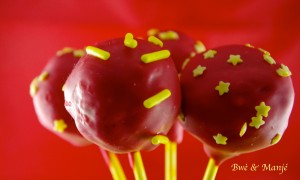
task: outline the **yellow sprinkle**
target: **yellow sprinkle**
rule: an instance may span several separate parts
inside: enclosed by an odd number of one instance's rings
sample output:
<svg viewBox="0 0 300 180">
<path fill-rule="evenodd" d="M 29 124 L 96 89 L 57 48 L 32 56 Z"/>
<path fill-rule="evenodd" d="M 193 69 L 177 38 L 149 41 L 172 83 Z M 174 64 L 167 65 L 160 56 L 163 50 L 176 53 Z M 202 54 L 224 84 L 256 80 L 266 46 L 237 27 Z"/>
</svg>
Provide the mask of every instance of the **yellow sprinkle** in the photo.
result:
<svg viewBox="0 0 300 180">
<path fill-rule="evenodd" d="M 185 121 L 185 116 L 182 111 L 181 111 L 178 116 L 179 120 L 183 122 Z"/>
<path fill-rule="evenodd" d="M 56 52 L 56 55 L 59 56 L 69 53 L 71 53 L 73 50 L 73 48 L 69 47 L 64 47 L 63 49 Z"/>
<path fill-rule="evenodd" d="M 137 41 L 136 41 L 131 33 L 127 33 L 125 36 L 124 43 L 125 46 L 131 48 L 136 48 L 138 44 Z"/>
<path fill-rule="evenodd" d="M 272 138 L 271 143 L 271 145 L 273 145 L 277 144 L 280 140 L 282 136 L 280 136 L 282 135 L 278 133 Z"/>
<path fill-rule="evenodd" d="M 255 110 L 257 111 L 257 116 L 262 115 L 260 116 L 268 117 L 268 112 L 269 112 L 271 108 L 270 106 L 266 106 L 265 102 L 262 102 L 258 105 L 260 106 L 255 106 Z"/>
<path fill-rule="evenodd" d="M 63 119 L 56 119 L 58 120 L 54 120 L 54 123 L 53 130 L 58 132 L 63 133 L 67 127 L 67 125 Z"/>
<path fill-rule="evenodd" d="M 148 36 L 152 36 L 156 35 L 159 31 L 158 29 L 152 28 L 153 29 L 149 29 L 147 33 Z"/>
<path fill-rule="evenodd" d="M 163 101 L 167 99 L 167 98 L 171 96 L 171 91 L 169 89 L 165 89 L 163 90 L 151 97 L 145 100 L 143 104 L 144 104 L 144 107 L 149 109 L 159 104 Z"/>
<path fill-rule="evenodd" d="M 277 74 L 282 77 L 287 77 L 292 75 L 292 74 L 288 67 L 283 64 L 281 64 L 281 67 L 276 70 Z"/>
<path fill-rule="evenodd" d="M 265 124 L 265 122 L 262 118 L 262 116 L 258 115 L 260 116 L 252 117 L 251 119 L 252 121 L 249 125 L 249 126 L 254 127 L 257 129 L 261 128 L 259 127 Z"/>
<path fill-rule="evenodd" d="M 150 63 L 156 61 L 165 59 L 169 57 L 170 55 L 170 51 L 166 50 L 161 50 L 159 51 L 158 51 L 142 55 L 141 58 L 141 60 L 145 63 Z"/>
<path fill-rule="evenodd" d="M 216 144 L 226 145 L 227 143 L 228 138 L 219 133 L 217 135 L 213 136 L 214 140 L 215 138 Z"/>
<path fill-rule="evenodd" d="M 263 54 L 263 57 L 265 61 L 272 65 L 272 64 L 276 64 L 276 62 L 271 56 L 267 54 Z"/>
<path fill-rule="evenodd" d="M 189 62 L 189 61 L 192 59 L 188 58 L 187 59 L 186 58 L 182 64 L 181 69 L 183 70 Z"/>
<path fill-rule="evenodd" d="M 206 67 L 199 65 L 193 70 L 193 77 L 196 77 L 202 75 L 203 73 L 206 69 Z"/>
<path fill-rule="evenodd" d="M 32 97 L 37 93 L 38 89 L 38 77 L 35 77 L 32 81 L 30 85 L 30 94 Z"/>
<path fill-rule="evenodd" d="M 110 57 L 110 53 L 104 50 L 100 49 L 96 47 L 91 46 L 87 46 L 86 49 L 86 53 L 90 55 L 94 56 L 103 60 L 108 60 Z"/>
<path fill-rule="evenodd" d="M 177 32 L 173 31 L 168 31 L 164 32 L 160 32 L 158 35 L 160 39 L 165 40 L 175 40 L 179 39 L 179 36 Z"/>
<path fill-rule="evenodd" d="M 163 47 L 163 42 L 159 39 L 154 36 L 149 36 L 148 38 L 148 42 L 150 42 L 161 47 Z"/>
<path fill-rule="evenodd" d="M 47 79 L 49 75 L 50 74 L 46 72 L 42 72 L 39 76 L 38 78 L 38 82 L 41 82 Z"/>
<path fill-rule="evenodd" d="M 74 56 L 79 58 L 83 56 L 85 54 L 84 50 L 78 49 L 79 50 L 74 50 L 73 53 Z"/>
<path fill-rule="evenodd" d="M 239 136 L 241 137 L 246 133 L 247 127 L 247 122 L 245 122 L 242 127 L 240 131 Z"/>
<path fill-rule="evenodd" d="M 254 48 L 254 46 L 248 43 L 244 45 L 251 48 Z"/>
<path fill-rule="evenodd" d="M 65 89 L 65 83 L 62 87 L 62 91 L 66 90 Z"/>
<path fill-rule="evenodd" d="M 266 55 L 270 56 L 271 55 L 270 52 L 267 51 L 261 48 L 258 48 L 258 50 L 259 50 L 265 54 Z"/>
<path fill-rule="evenodd" d="M 227 59 L 227 63 L 230 63 L 235 66 L 238 64 L 243 62 L 243 61 L 240 57 L 240 55 L 230 55 L 228 61 Z"/>
<path fill-rule="evenodd" d="M 206 48 L 202 42 L 200 41 L 196 41 L 195 46 L 194 44 L 194 48 L 196 52 L 197 53 L 201 53 L 205 51 L 206 49 Z"/>
<path fill-rule="evenodd" d="M 164 144 L 168 143 L 169 141 L 168 137 L 163 135 L 157 135 L 153 137 L 152 137 L 151 141 L 153 145 Z"/>
<path fill-rule="evenodd" d="M 216 86 L 215 90 L 217 90 L 218 91 L 220 96 L 224 94 L 224 93 L 228 93 L 229 92 L 229 88 L 230 84 L 229 82 L 226 83 L 222 81 L 219 81 L 219 85 L 217 86 Z"/>
<path fill-rule="evenodd" d="M 217 51 L 215 50 L 210 50 L 206 51 L 204 54 L 203 52 L 204 59 L 214 58 L 217 53 Z"/>
</svg>

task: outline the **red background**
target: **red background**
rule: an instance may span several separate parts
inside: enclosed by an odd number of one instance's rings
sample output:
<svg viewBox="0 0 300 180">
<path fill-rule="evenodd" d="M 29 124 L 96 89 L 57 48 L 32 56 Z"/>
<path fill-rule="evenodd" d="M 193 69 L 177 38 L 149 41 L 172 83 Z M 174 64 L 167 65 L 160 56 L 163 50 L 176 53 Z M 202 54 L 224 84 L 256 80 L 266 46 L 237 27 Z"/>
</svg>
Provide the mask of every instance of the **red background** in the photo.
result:
<svg viewBox="0 0 300 180">
<path fill-rule="evenodd" d="M 40 125 L 35 114 L 29 92 L 29 84 L 34 77 L 38 75 L 50 57 L 54 55 L 56 51 L 66 46 L 81 48 L 100 40 L 122 36 L 127 32 L 131 32 L 137 36 L 144 36 L 149 28 L 170 29 L 175 29 L 183 31 L 195 38 L 203 41 L 208 48 L 225 44 L 237 43 L 242 44 L 249 43 L 270 51 L 275 59 L 289 66 L 293 74 L 292 76 L 296 93 L 295 105 L 290 120 L 289 126 L 280 143 L 275 146 L 253 153 L 243 155 L 226 161 L 220 168 L 216 179 L 299 179 L 299 124 L 299 87 L 300 23 L 300 3 L 296 0 L 272 0 L 267 1 L 259 0 L 229 1 L 220 2 L 216 0 L 203 1 L 191 0 L 182 1 L 160 0 L 142 1 L 134 0 L 124 1 L 120 0 L 100 1 L 94 0 L 86 1 L 74 0 L 54 1 L 40 0 L 16 1 L 1 0 L 0 5 L 0 83 L 0 175 L 0 179 L 112 179 L 96 146 L 92 146 L 81 148 L 74 147 L 49 132 Z M 186 133 L 184 141 L 178 148 L 178 179 L 201 179 L 203 175 L 208 159 L 202 149 L 202 144 Z M 163 179 L 163 146 L 152 152 L 142 152 L 145 166 L 149 179 Z M 254 163 L 260 165 L 264 163 L 275 165 L 288 164 L 288 170 L 281 175 L 277 172 L 270 172 L 260 171 L 234 172 L 231 168 L 232 163 L 246 164 L 250 166 Z M 126 156 L 121 154 L 120 158 L 129 179 L 133 178 Z"/>
</svg>

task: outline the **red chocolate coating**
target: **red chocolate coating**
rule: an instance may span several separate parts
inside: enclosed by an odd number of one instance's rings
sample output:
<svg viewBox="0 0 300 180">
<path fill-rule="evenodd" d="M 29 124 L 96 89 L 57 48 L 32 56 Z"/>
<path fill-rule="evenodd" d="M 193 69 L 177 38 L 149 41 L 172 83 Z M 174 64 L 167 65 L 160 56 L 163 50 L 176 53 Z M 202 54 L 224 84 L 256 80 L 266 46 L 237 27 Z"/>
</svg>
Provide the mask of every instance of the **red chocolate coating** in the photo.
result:
<svg viewBox="0 0 300 180">
<path fill-rule="evenodd" d="M 33 101 L 36 113 L 41 124 L 46 128 L 70 143 L 77 146 L 82 146 L 90 144 L 78 131 L 76 127 L 73 119 L 66 110 L 64 106 L 64 94 L 62 88 L 68 76 L 75 65 L 78 61 L 79 58 L 74 56 L 72 52 L 61 55 L 53 57 L 47 64 L 42 72 L 46 72 L 48 74 L 44 80 L 37 83 L 37 92 L 33 96 Z M 54 130 L 54 121 L 59 119 L 63 119 L 67 126 L 62 133 Z"/>
<path fill-rule="evenodd" d="M 263 57 L 264 53 L 258 49 L 240 45 L 229 45 L 216 48 L 217 54 L 212 59 L 204 59 L 204 54 L 198 54 L 189 63 L 183 71 L 181 76 L 182 92 L 182 107 L 185 118 L 182 124 L 186 130 L 192 134 L 204 144 L 207 155 L 214 158 L 218 165 L 227 158 L 244 153 L 255 151 L 270 146 L 272 139 L 278 134 L 283 135 L 288 125 L 288 120 L 292 109 L 294 98 L 294 92 L 292 82 L 290 77 L 281 77 L 275 72 L 281 66 L 278 62 L 272 65 L 265 61 Z M 256 116 L 257 111 L 254 106 L 259 106 L 260 102 L 265 102 L 266 105 L 271 107 L 267 117 L 263 117 L 265 124 L 261 125 L 258 129 L 250 126 L 251 118 Z M 230 82 L 229 92 L 222 95 L 214 88 L 219 84 L 219 81 Z M 243 62 L 236 65 L 227 62 L 230 55 L 239 55 Z M 226 145 L 221 144 L 217 144 L 214 137 L 219 133 L 228 138 Z M 202 75 L 194 77 L 193 70 L 199 65 L 206 68 Z M 244 123 L 247 123 L 247 130 L 241 138 L 239 134 Z"/>
<path fill-rule="evenodd" d="M 141 61 L 141 55 L 161 50 L 160 47 L 144 40 L 137 39 L 138 44 L 136 48 L 125 47 L 123 43 L 123 38 L 105 41 L 97 44 L 94 46 L 110 53 L 110 58 L 107 60 L 100 59 L 91 55 L 87 55 L 80 59 L 66 82 L 65 89 L 65 106 L 74 119 L 79 130 L 85 137 L 94 143 L 107 150 L 118 153 L 124 153 L 143 150 L 151 150 L 157 147 L 151 144 L 151 138 L 158 134 L 166 135 L 175 121 L 179 112 L 181 99 L 179 80 L 177 74 L 174 64 L 171 58 L 161 60 L 146 64 Z M 143 106 L 144 99 L 145 100 L 163 90 L 168 88 L 171 92 L 171 96 L 159 104 L 149 109 Z"/>
<path fill-rule="evenodd" d="M 184 33 L 180 32 L 181 31 L 166 30 L 164 31 L 159 31 L 155 36 L 163 41 L 163 47 L 171 52 L 171 56 L 175 64 L 177 71 L 177 72 L 181 72 L 182 68 L 182 65 L 185 60 L 191 56 L 191 53 L 195 52 L 195 47 L 196 41 Z M 178 39 L 164 39 L 159 36 L 160 33 L 164 33 L 169 32 L 172 31 L 178 34 Z"/>
</svg>

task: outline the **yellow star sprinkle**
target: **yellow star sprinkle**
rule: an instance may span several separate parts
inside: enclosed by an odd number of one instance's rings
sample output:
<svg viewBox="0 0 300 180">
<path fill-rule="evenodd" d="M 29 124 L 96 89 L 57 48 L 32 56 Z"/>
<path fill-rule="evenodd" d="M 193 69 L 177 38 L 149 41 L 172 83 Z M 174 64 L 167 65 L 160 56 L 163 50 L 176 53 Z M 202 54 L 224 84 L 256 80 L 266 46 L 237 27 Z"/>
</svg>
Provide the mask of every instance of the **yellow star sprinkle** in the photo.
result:
<svg viewBox="0 0 300 180">
<path fill-rule="evenodd" d="M 214 58 L 217 53 L 217 51 L 215 50 L 209 50 L 203 54 L 204 58 L 205 59 Z"/>
<path fill-rule="evenodd" d="M 276 62 L 271 56 L 267 54 L 263 54 L 263 57 L 265 61 L 272 65 L 272 64 L 276 64 Z"/>
<path fill-rule="evenodd" d="M 213 136 L 213 137 L 216 142 L 216 144 L 226 145 L 227 144 L 226 140 L 227 142 L 228 138 L 219 133 L 217 135 Z"/>
<path fill-rule="evenodd" d="M 197 53 L 201 53 L 205 51 L 206 49 L 205 45 L 200 41 L 196 41 L 195 46 L 194 44 L 194 48 L 196 52 Z"/>
<path fill-rule="evenodd" d="M 292 75 L 292 74 L 288 67 L 283 64 L 281 64 L 281 67 L 276 70 L 277 74 L 282 77 L 287 77 Z"/>
<path fill-rule="evenodd" d="M 145 100 L 143 104 L 145 108 L 148 108 L 149 109 L 159 104 L 163 101 L 167 99 L 167 98 L 171 96 L 171 91 L 169 89 L 165 89 L 163 90 L 151 97 Z"/>
<path fill-rule="evenodd" d="M 58 132 L 63 133 L 67 127 L 67 125 L 63 119 L 57 119 L 59 120 L 54 120 L 54 123 L 53 130 Z"/>
<path fill-rule="evenodd" d="M 282 136 L 280 136 L 282 135 L 278 133 L 272 138 L 271 143 L 271 145 L 273 145 L 277 144 L 280 140 Z"/>
<path fill-rule="evenodd" d="M 202 75 L 203 73 L 206 69 L 207 68 L 200 65 L 198 65 L 193 71 L 193 77 L 196 77 Z"/>
<path fill-rule="evenodd" d="M 87 46 L 86 49 L 87 54 L 91 55 L 103 60 L 108 60 L 110 56 L 110 53 L 104 50 L 100 49 L 96 47 L 91 46 Z"/>
<path fill-rule="evenodd" d="M 252 117 L 251 119 L 252 121 L 249 125 L 249 126 L 254 127 L 257 129 L 261 128 L 259 127 L 265 124 L 265 122 L 262 118 L 262 116 L 258 115 L 260 116 Z"/>
<path fill-rule="evenodd" d="M 260 106 L 255 106 L 255 110 L 257 111 L 257 116 L 261 115 L 260 116 L 268 117 L 268 112 L 269 112 L 271 108 L 270 106 L 266 106 L 265 102 L 262 102 L 258 105 Z"/>
<path fill-rule="evenodd" d="M 163 47 L 163 42 L 159 39 L 154 36 L 149 36 L 148 38 L 148 42 L 150 42 L 161 47 Z"/>
<path fill-rule="evenodd" d="M 164 32 L 160 32 L 158 35 L 160 39 L 165 40 L 175 40 L 179 39 L 179 36 L 177 32 L 173 31 L 168 31 Z"/>
<path fill-rule="evenodd" d="M 240 131 L 239 136 L 241 137 L 246 133 L 247 127 L 247 122 L 245 122 L 242 127 Z"/>
<path fill-rule="evenodd" d="M 229 63 L 230 63 L 235 66 L 238 64 L 243 62 L 243 61 L 240 57 L 240 55 L 230 55 L 228 60 L 226 61 Z"/>
<path fill-rule="evenodd" d="M 125 36 L 124 43 L 125 46 L 131 48 L 136 48 L 138 44 L 136 40 L 134 39 L 133 34 L 129 33 L 128 32 Z"/>
<path fill-rule="evenodd" d="M 230 84 L 229 82 L 226 83 L 222 81 L 220 81 L 218 86 L 216 86 L 215 91 L 216 89 L 219 93 L 219 95 L 223 95 L 224 93 L 228 93 L 229 92 L 229 88 Z"/>
<path fill-rule="evenodd" d="M 156 61 L 165 59 L 169 57 L 170 55 L 170 51 L 166 50 L 159 50 L 161 51 L 151 52 L 153 53 L 144 54 L 141 56 L 141 60 L 145 63 L 149 63 L 154 62 Z"/>
</svg>

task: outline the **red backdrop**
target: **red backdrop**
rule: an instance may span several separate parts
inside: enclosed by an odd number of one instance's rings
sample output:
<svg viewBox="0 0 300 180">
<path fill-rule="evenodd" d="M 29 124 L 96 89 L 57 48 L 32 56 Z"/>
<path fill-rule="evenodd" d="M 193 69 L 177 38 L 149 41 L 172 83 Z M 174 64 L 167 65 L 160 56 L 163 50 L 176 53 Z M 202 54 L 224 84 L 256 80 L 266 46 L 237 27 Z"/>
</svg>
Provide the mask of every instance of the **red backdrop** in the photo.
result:
<svg viewBox="0 0 300 180">
<path fill-rule="evenodd" d="M 217 179 L 299 179 L 299 129 L 299 100 L 298 96 L 300 75 L 299 67 L 300 47 L 300 12 L 300 3 L 296 0 L 260 0 L 226 1 L 222 2 L 215 0 L 204 1 L 192 0 L 182 1 L 172 0 L 153 0 L 144 2 L 136 0 L 125 1 L 120 0 L 100 1 L 94 0 L 86 1 L 74 0 L 54 1 L 40 0 L 16 1 L 1 0 L 0 5 L 0 80 L 0 144 L 0 179 L 112 179 L 96 146 L 77 148 L 70 145 L 42 127 L 37 120 L 29 93 L 29 84 L 34 77 L 38 75 L 50 57 L 54 55 L 56 51 L 66 46 L 81 48 L 100 40 L 122 36 L 127 32 L 131 32 L 138 36 L 144 36 L 149 28 L 170 29 L 175 29 L 183 31 L 195 38 L 203 41 L 208 48 L 221 45 L 237 43 L 242 44 L 249 43 L 270 51 L 275 59 L 289 66 L 293 74 L 292 76 L 296 93 L 295 105 L 291 116 L 289 126 L 280 143 L 275 146 L 253 153 L 243 155 L 226 161 L 219 169 Z M 202 149 L 202 144 L 186 133 L 184 141 L 178 148 L 178 179 L 201 179 L 203 175 L 208 159 Z M 149 179 L 163 179 L 163 146 L 152 152 L 142 152 L 145 166 Z M 263 164 L 279 165 L 288 164 L 287 171 L 280 175 L 276 172 L 259 170 L 255 172 L 232 171 L 231 165 L 235 163 L 242 165 Z M 129 179 L 133 178 L 126 156 L 121 154 L 120 158 Z"/>
</svg>

